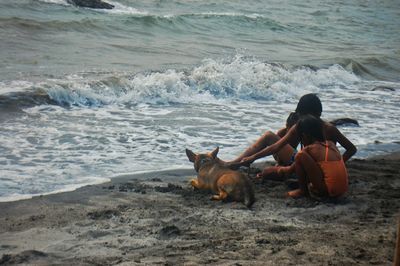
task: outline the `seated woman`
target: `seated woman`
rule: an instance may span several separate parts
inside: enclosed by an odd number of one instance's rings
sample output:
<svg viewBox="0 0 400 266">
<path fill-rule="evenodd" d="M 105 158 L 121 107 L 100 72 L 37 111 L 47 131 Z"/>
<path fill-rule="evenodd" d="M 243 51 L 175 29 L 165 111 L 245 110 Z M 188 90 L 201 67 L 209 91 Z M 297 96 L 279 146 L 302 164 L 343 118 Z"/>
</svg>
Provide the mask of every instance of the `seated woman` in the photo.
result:
<svg viewBox="0 0 400 266">
<path fill-rule="evenodd" d="M 301 188 L 288 192 L 288 196 L 293 197 L 298 197 L 309 194 L 319 197 L 339 197 L 348 191 L 348 174 L 342 156 L 334 143 L 325 139 L 322 120 L 309 115 L 301 117 L 297 125 L 297 132 L 301 141 L 304 146 L 303 150 L 297 153 L 294 164 L 288 167 L 277 167 L 278 175 L 287 175 L 295 172 L 298 177 L 299 187 Z"/>
</svg>

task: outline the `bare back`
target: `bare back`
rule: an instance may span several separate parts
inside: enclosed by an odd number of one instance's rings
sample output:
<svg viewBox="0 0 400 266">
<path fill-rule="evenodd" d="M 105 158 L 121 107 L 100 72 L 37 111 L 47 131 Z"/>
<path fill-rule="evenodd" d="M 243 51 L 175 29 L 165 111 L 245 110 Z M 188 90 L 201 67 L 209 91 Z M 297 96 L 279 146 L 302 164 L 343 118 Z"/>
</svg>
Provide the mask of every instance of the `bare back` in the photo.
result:
<svg viewBox="0 0 400 266">
<path fill-rule="evenodd" d="M 325 161 L 326 158 L 328 162 L 329 161 L 337 161 L 341 160 L 341 156 L 339 151 L 336 146 L 332 141 L 327 141 L 326 143 L 318 142 L 316 142 L 312 144 L 305 147 L 304 150 L 305 151 L 317 162 Z M 326 145 L 328 145 L 328 156 L 329 157 L 325 158 L 326 154 Z"/>
</svg>

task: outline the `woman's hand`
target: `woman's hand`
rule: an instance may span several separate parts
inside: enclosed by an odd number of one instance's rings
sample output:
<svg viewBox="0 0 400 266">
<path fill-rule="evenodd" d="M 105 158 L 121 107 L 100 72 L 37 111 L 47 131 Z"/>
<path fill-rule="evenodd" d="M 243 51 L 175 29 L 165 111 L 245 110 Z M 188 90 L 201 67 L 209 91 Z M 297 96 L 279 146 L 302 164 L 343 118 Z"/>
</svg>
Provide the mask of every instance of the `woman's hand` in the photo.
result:
<svg viewBox="0 0 400 266">
<path fill-rule="evenodd" d="M 250 166 L 250 164 L 254 162 L 257 159 L 252 156 L 249 156 L 244 158 L 240 161 L 240 165 L 245 166 Z"/>
</svg>

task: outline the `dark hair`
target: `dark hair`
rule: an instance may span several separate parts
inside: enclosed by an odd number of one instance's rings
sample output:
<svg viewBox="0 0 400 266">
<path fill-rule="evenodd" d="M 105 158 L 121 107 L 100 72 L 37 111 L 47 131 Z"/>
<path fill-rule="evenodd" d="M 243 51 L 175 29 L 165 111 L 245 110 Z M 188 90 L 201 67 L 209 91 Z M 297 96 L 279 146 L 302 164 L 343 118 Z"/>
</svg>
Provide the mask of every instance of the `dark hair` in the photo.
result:
<svg viewBox="0 0 400 266">
<path fill-rule="evenodd" d="M 304 95 L 300 98 L 300 99 L 297 106 L 296 111 L 299 115 L 304 115 L 309 114 L 314 115 L 314 116 L 319 118 L 321 116 L 322 112 L 322 105 L 320 100 L 316 94 L 312 93 Z"/>
<path fill-rule="evenodd" d="M 299 118 L 299 115 L 295 112 L 291 112 L 287 118 L 286 123 L 287 127 L 289 128 L 296 124 Z"/>
<path fill-rule="evenodd" d="M 316 140 L 321 141 L 325 141 L 325 137 L 323 131 L 323 121 L 319 118 L 317 118 L 312 115 L 307 115 L 300 117 L 300 118 L 297 124 L 297 132 L 300 139 L 302 139 L 303 134 L 313 138 Z"/>
</svg>

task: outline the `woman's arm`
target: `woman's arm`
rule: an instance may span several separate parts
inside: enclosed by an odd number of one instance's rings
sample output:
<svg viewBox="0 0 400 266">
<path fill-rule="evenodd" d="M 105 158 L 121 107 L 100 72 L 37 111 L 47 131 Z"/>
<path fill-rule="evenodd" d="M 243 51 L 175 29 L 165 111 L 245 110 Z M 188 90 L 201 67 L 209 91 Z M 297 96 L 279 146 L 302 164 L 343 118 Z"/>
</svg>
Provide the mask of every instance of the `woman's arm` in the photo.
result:
<svg viewBox="0 0 400 266">
<path fill-rule="evenodd" d="M 246 157 L 241 160 L 241 164 L 249 164 L 253 162 L 258 159 L 277 153 L 280 150 L 287 144 L 291 143 L 292 141 L 294 142 L 298 139 L 297 132 L 297 127 L 296 125 L 292 127 L 291 127 L 289 131 L 280 139 L 278 141 L 271 145 L 252 155 L 253 156 Z"/>
<path fill-rule="evenodd" d="M 342 157 L 345 163 L 347 161 L 357 152 L 357 149 L 354 144 L 341 133 L 337 128 L 333 126 L 329 126 L 330 136 L 331 136 L 331 140 L 336 142 L 340 144 L 345 150 L 345 151 L 342 156 Z"/>
</svg>

